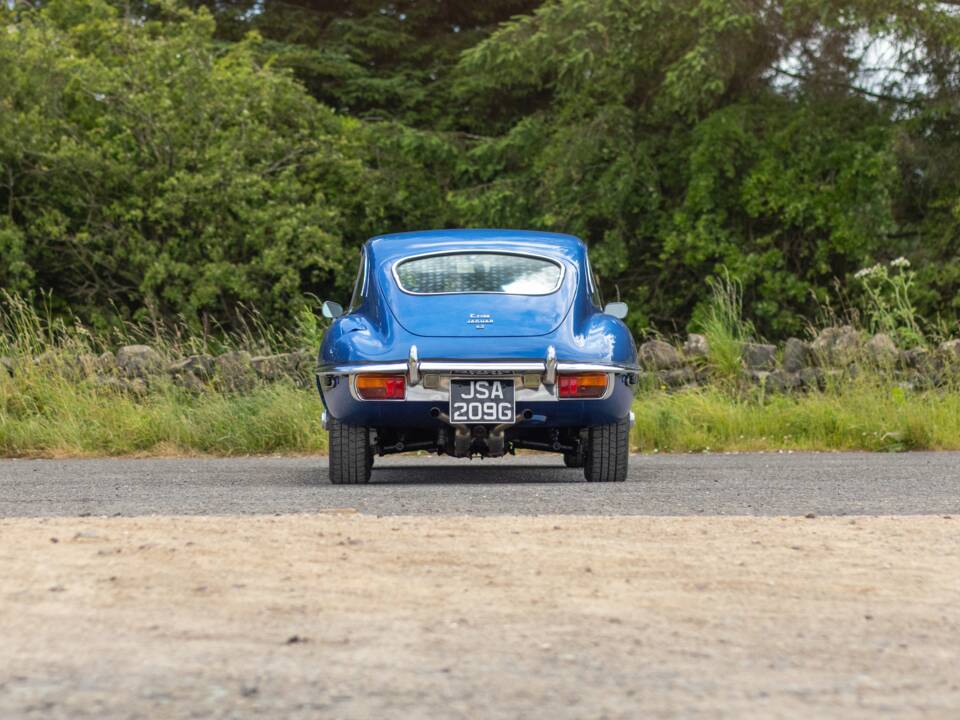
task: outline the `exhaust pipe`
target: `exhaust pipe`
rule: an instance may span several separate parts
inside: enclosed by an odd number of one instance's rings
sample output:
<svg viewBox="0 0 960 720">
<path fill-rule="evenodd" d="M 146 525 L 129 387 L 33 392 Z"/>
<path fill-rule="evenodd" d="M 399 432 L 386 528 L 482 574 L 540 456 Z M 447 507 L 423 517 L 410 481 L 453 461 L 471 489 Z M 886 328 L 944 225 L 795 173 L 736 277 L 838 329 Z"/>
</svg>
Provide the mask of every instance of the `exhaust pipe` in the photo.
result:
<svg viewBox="0 0 960 720">
<path fill-rule="evenodd" d="M 513 423 L 505 423 L 495 426 L 491 432 L 491 435 L 497 435 L 502 434 L 505 430 L 514 425 L 524 421 L 529 420 L 533 417 L 533 411 L 529 409 L 525 409 L 521 414 L 520 418 Z"/>
<path fill-rule="evenodd" d="M 454 441 L 456 456 L 464 456 L 469 454 L 474 437 L 468 425 L 451 422 L 449 415 L 436 406 L 429 411 L 432 418 L 437 419 L 454 428 L 455 432 Z M 490 452 L 491 456 L 501 456 L 504 451 L 504 432 L 509 428 L 522 422 L 535 418 L 533 410 L 525 409 L 515 423 L 503 423 L 494 427 L 485 439 Z"/>
<path fill-rule="evenodd" d="M 472 437 L 468 425 L 452 423 L 448 414 L 444 413 L 439 407 L 433 407 L 430 411 L 431 417 L 437 419 L 454 428 L 455 432 L 454 442 L 455 452 L 455 456 L 460 457 L 465 456 L 469 454 L 472 441 Z"/>
<path fill-rule="evenodd" d="M 515 423 L 505 423 L 495 426 L 491 432 L 487 442 L 491 455 L 496 456 L 502 456 L 504 453 L 504 433 L 508 428 L 525 421 L 530 420 L 534 416 L 532 410 L 528 409 L 523 411 Z"/>
</svg>

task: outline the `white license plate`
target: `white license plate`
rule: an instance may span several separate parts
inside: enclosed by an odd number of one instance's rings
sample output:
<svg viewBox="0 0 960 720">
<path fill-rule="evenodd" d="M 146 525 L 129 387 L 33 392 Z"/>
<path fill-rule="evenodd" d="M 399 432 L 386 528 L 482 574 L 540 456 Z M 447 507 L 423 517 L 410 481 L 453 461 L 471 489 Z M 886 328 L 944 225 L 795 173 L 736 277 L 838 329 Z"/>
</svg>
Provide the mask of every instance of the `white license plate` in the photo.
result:
<svg viewBox="0 0 960 720">
<path fill-rule="evenodd" d="M 515 404 L 514 383 L 513 379 L 450 379 L 450 409 L 449 416 L 452 423 L 515 423 Z"/>
</svg>

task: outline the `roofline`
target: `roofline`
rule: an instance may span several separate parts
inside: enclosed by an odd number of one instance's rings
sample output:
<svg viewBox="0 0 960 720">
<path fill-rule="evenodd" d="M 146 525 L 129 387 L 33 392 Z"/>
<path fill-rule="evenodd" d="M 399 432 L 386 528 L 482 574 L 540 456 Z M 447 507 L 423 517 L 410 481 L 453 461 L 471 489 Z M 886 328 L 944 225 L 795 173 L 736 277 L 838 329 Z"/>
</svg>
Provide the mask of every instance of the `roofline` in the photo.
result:
<svg viewBox="0 0 960 720">
<path fill-rule="evenodd" d="M 536 238 L 536 237 L 561 239 L 578 243 L 585 244 L 581 238 L 571 234 L 537 229 L 497 228 L 484 227 L 482 228 L 436 228 L 380 234 L 370 237 L 366 242 L 380 240 L 426 238 L 448 236 L 455 236 L 459 234 L 472 235 L 479 239 L 484 235 L 489 234 L 489 239 L 507 239 L 511 236 L 515 237 Z"/>
</svg>

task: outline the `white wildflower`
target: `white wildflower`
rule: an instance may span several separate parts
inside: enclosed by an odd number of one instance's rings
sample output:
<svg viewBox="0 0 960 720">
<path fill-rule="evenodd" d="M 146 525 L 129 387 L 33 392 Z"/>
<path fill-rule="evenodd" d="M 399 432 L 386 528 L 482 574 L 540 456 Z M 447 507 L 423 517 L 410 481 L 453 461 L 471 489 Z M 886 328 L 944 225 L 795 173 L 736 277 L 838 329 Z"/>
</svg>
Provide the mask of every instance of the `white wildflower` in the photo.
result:
<svg viewBox="0 0 960 720">
<path fill-rule="evenodd" d="M 910 267 L 911 263 L 907 258 L 901 256 L 891 261 L 890 266 L 897 268 L 905 268 Z"/>
<path fill-rule="evenodd" d="M 882 267 L 878 264 L 873 266 L 861 269 L 855 275 L 855 279 L 862 279 L 876 274 L 882 271 Z"/>
</svg>

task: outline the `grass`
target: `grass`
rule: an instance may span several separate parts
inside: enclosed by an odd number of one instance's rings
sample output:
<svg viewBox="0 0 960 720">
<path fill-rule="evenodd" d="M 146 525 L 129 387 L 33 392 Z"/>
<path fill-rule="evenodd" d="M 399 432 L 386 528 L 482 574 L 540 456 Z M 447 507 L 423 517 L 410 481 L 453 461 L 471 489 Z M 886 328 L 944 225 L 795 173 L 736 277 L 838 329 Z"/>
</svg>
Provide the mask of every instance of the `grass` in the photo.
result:
<svg viewBox="0 0 960 720">
<path fill-rule="evenodd" d="M 224 455 L 322 452 L 326 447 L 326 435 L 320 424 L 321 403 L 316 395 L 286 382 L 264 385 L 242 396 L 210 390 L 194 396 L 166 382 L 154 386 L 142 397 L 84 382 L 78 384 L 52 374 L 35 371 L 26 377 L 0 378 L 0 456 L 74 456 L 151 454 L 165 455 L 202 453 Z"/>
<path fill-rule="evenodd" d="M 95 377 L 69 377 L 70 360 L 125 343 L 147 342 L 169 360 L 194 352 L 246 349 L 258 353 L 287 349 L 317 340 L 321 329 L 304 318 L 298 333 L 285 335 L 251 324 L 252 329 L 239 336 L 220 335 L 215 341 L 175 328 L 133 325 L 105 334 L 42 317 L 16 298 L 0 297 L 0 357 L 11 357 L 17 366 L 13 377 L 0 367 L 0 457 L 132 455 L 318 453 L 326 450 L 326 435 L 320 425 L 321 404 L 315 391 L 297 388 L 291 380 L 261 385 L 243 394 L 227 392 L 213 383 L 195 395 L 162 378 L 152 380 L 142 395 L 97 382 Z M 771 395 L 733 381 L 739 365 L 739 345 L 752 331 L 739 320 L 739 291 L 730 281 L 718 288 L 717 310 L 705 327 L 713 348 L 709 361 L 718 378 L 714 386 L 669 392 L 654 386 L 644 390 L 633 405 L 638 420 L 631 439 L 640 452 L 823 450 L 897 451 L 927 449 L 960 450 L 960 387 L 912 392 L 900 388 L 890 376 L 863 372 L 857 379 L 836 384 L 820 394 Z"/>
<path fill-rule="evenodd" d="M 320 425 L 321 405 L 316 393 L 285 383 L 264 384 L 241 396 L 211 389 L 196 396 L 163 381 L 140 396 L 83 381 L 79 383 L 36 366 L 11 378 L 0 371 L 0 457 L 50 456 L 314 453 L 325 452 L 326 436 Z M 960 450 L 960 391 L 909 392 L 862 377 L 851 385 L 820 393 L 791 396 L 736 395 L 720 388 L 696 388 L 673 393 L 657 390 L 642 393 L 633 406 L 638 420 L 631 439 L 639 452 L 823 450 L 897 451 L 927 449 Z"/>
<path fill-rule="evenodd" d="M 955 390 L 906 393 L 899 387 L 863 379 L 839 390 L 801 395 L 739 398 L 721 389 L 699 388 L 671 394 L 657 392 L 639 399 L 634 406 L 637 420 L 632 439 L 635 448 L 642 452 L 773 451 L 784 450 L 856 450 L 879 451 L 932 450 L 960 450 L 960 393 Z"/>
<path fill-rule="evenodd" d="M 176 325 L 130 324 L 97 334 L 79 324 L 45 317 L 19 298 L 0 293 L 0 356 L 12 359 L 17 367 L 12 377 L 0 366 L 0 457 L 180 454 L 205 453 L 223 455 L 320 452 L 326 449 L 326 435 L 320 424 L 321 403 L 316 393 L 302 390 L 289 381 L 260 385 L 244 395 L 221 390 L 213 382 L 197 395 L 178 387 L 165 377 L 151 379 L 147 393 L 137 394 L 96 382 L 96 378 L 70 371 L 81 357 L 90 358 L 107 349 L 126 344 L 147 343 L 168 361 L 194 353 L 217 353 L 240 348 L 260 355 L 298 347 L 306 336 L 314 341 L 319 334 L 314 315 L 313 327 L 304 322 L 296 334 L 275 332 L 252 317 L 242 333 L 205 336 Z"/>
<path fill-rule="evenodd" d="M 738 376 L 742 366 L 741 360 L 743 343 L 753 341 L 756 334 L 753 324 L 743 319 L 743 303 L 742 286 L 725 271 L 718 276 L 709 280 L 712 299 L 700 324 L 709 346 L 709 362 L 715 378 L 721 381 L 732 381 Z"/>
</svg>

